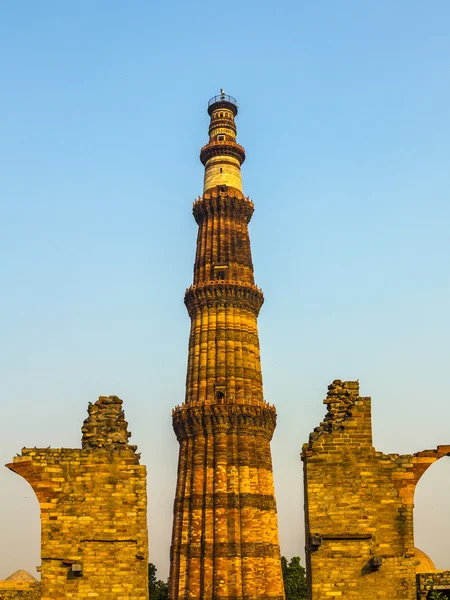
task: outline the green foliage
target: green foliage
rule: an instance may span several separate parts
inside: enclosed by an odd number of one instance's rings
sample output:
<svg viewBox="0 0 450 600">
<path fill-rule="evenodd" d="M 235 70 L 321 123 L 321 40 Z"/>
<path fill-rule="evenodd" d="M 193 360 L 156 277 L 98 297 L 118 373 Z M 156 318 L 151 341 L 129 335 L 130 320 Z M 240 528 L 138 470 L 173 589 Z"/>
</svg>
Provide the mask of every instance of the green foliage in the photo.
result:
<svg viewBox="0 0 450 600">
<path fill-rule="evenodd" d="M 430 581 L 430 591 L 428 595 L 428 600 L 448 600 L 448 596 L 444 593 L 434 589 L 434 585 L 433 581 Z"/>
<path fill-rule="evenodd" d="M 148 576 L 149 596 L 150 600 L 168 600 L 168 584 L 160 580 L 157 580 L 156 575 L 157 569 L 153 563 L 148 563 Z"/>
<path fill-rule="evenodd" d="M 442 592 L 441 592 L 437 590 L 431 590 L 428 596 L 428 599 L 431 600 L 448 600 L 448 596 Z"/>
<path fill-rule="evenodd" d="M 299 557 L 294 557 L 289 561 L 283 556 L 281 558 L 282 572 L 286 597 L 286 600 L 306 600 L 306 575 L 305 568 L 301 566 Z M 158 580 L 156 574 L 157 570 L 154 564 L 149 563 L 148 568 L 148 573 L 149 595 L 150 600 L 168 600 L 168 584 Z M 438 596 L 437 600 L 441 600 Z"/>
<path fill-rule="evenodd" d="M 306 580 L 306 573 L 305 568 L 301 566 L 299 557 L 294 557 L 288 562 L 286 558 L 282 555 L 281 560 L 282 571 L 286 600 L 306 600 L 307 589 Z"/>
</svg>

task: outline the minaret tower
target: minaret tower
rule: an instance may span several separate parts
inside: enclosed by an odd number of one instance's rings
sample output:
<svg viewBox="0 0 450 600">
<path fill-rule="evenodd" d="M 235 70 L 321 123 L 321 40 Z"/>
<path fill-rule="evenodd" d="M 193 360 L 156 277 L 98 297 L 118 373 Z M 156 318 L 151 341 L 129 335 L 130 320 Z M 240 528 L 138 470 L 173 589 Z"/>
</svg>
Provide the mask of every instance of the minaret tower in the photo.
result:
<svg viewBox="0 0 450 600">
<path fill-rule="evenodd" d="M 245 150 L 236 141 L 237 101 L 220 90 L 221 94 L 212 98 L 207 105 L 210 117 L 209 142 L 201 149 L 200 159 L 205 167 L 203 195 L 194 202 L 193 213 L 199 228 L 198 232 L 193 285 L 186 291 L 185 302 L 191 321 L 185 402 L 173 411 L 173 425 L 180 447 L 171 552 L 169 596 L 172 600 L 199 600 L 284 599 L 270 445 L 276 422 L 275 408 L 264 401 L 257 324 L 257 317 L 263 302 L 263 294 L 254 282 L 248 227 L 254 208 L 253 203 L 243 195 L 240 168 L 245 159 Z"/>
</svg>

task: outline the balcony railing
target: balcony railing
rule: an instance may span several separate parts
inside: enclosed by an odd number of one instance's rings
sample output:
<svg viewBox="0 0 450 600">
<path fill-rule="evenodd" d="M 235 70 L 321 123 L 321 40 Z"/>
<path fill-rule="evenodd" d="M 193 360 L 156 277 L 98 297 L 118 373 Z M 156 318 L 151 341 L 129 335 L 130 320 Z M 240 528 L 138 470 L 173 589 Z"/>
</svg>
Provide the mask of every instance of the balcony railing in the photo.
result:
<svg viewBox="0 0 450 600">
<path fill-rule="evenodd" d="M 233 97 L 229 95 L 222 93 L 211 98 L 208 103 L 208 108 L 213 104 L 220 102 L 227 102 L 232 104 L 237 107 L 238 107 L 238 105 L 237 100 Z"/>
</svg>

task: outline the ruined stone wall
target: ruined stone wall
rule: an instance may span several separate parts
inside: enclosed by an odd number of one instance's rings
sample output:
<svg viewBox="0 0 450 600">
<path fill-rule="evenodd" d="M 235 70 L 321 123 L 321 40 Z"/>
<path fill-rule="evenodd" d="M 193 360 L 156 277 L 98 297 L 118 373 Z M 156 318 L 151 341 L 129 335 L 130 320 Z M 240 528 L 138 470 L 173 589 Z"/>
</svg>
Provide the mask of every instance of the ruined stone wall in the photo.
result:
<svg viewBox="0 0 450 600">
<path fill-rule="evenodd" d="M 309 600 L 328 600 L 333 597 L 360 600 L 416 600 L 415 558 L 413 528 L 413 501 L 415 485 L 425 470 L 440 457 L 450 453 L 450 446 L 441 446 L 436 450 L 422 452 L 412 455 L 383 454 L 372 447 L 371 399 L 359 396 L 359 382 L 343 382 L 336 380 L 329 387 L 327 397 L 324 401 L 328 410 L 326 417 L 310 436 L 309 442 L 303 446 L 302 457 L 304 466 L 307 574 L 309 582 Z"/>
<path fill-rule="evenodd" d="M 26 583 L 18 582 L 0 581 L 0 600 L 40 600 L 41 598 L 40 583 Z"/>
<path fill-rule="evenodd" d="M 112 600 L 148 600 L 147 581 L 148 545 L 146 515 L 146 468 L 140 465 L 136 447 L 128 444 L 129 435 L 122 408 L 122 401 L 114 396 L 101 398 L 94 404 L 89 404 L 89 416 L 83 427 L 82 449 L 50 449 L 24 448 L 8 467 L 26 479 L 35 491 L 41 510 L 41 572 L 42 600 L 98 598 Z"/>
<path fill-rule="evenodd" d="M 417 574 L 417 580 L 418 600 L 427 600 L 430 590 L 433 589 L 442 593 L 445 592 L 448 597 L 450 597 L 450 571 L 436 571 L 429 573 L 423 573 Z"/>
</svg>

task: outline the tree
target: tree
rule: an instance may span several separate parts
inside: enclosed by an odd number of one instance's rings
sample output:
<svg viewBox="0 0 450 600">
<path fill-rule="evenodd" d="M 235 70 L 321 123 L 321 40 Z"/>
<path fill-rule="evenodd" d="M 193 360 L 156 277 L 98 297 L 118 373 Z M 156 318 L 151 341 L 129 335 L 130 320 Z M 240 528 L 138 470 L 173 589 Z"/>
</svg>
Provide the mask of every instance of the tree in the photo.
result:
<svg viewBox="0 0 450 600">
<path fill-rule="evenodd" d="M 282 571 L 286 600 L 306 600 L 307 589 L 306 580 L 306 572 L 304 567 L 300 563 L 300 557 L 292 557 L 288 564 L 288 560 L 283 556 L 281 558 Z"/>
<path fill-rule="evenodd" d="M 155 565 L 152 563 L 148 563 L 148 578 L 149 596 L 150 600 L 168 600 L 168 584 L 160 580 L 157 580 L 156 575 L 157 570 Z"/>
</svg>

